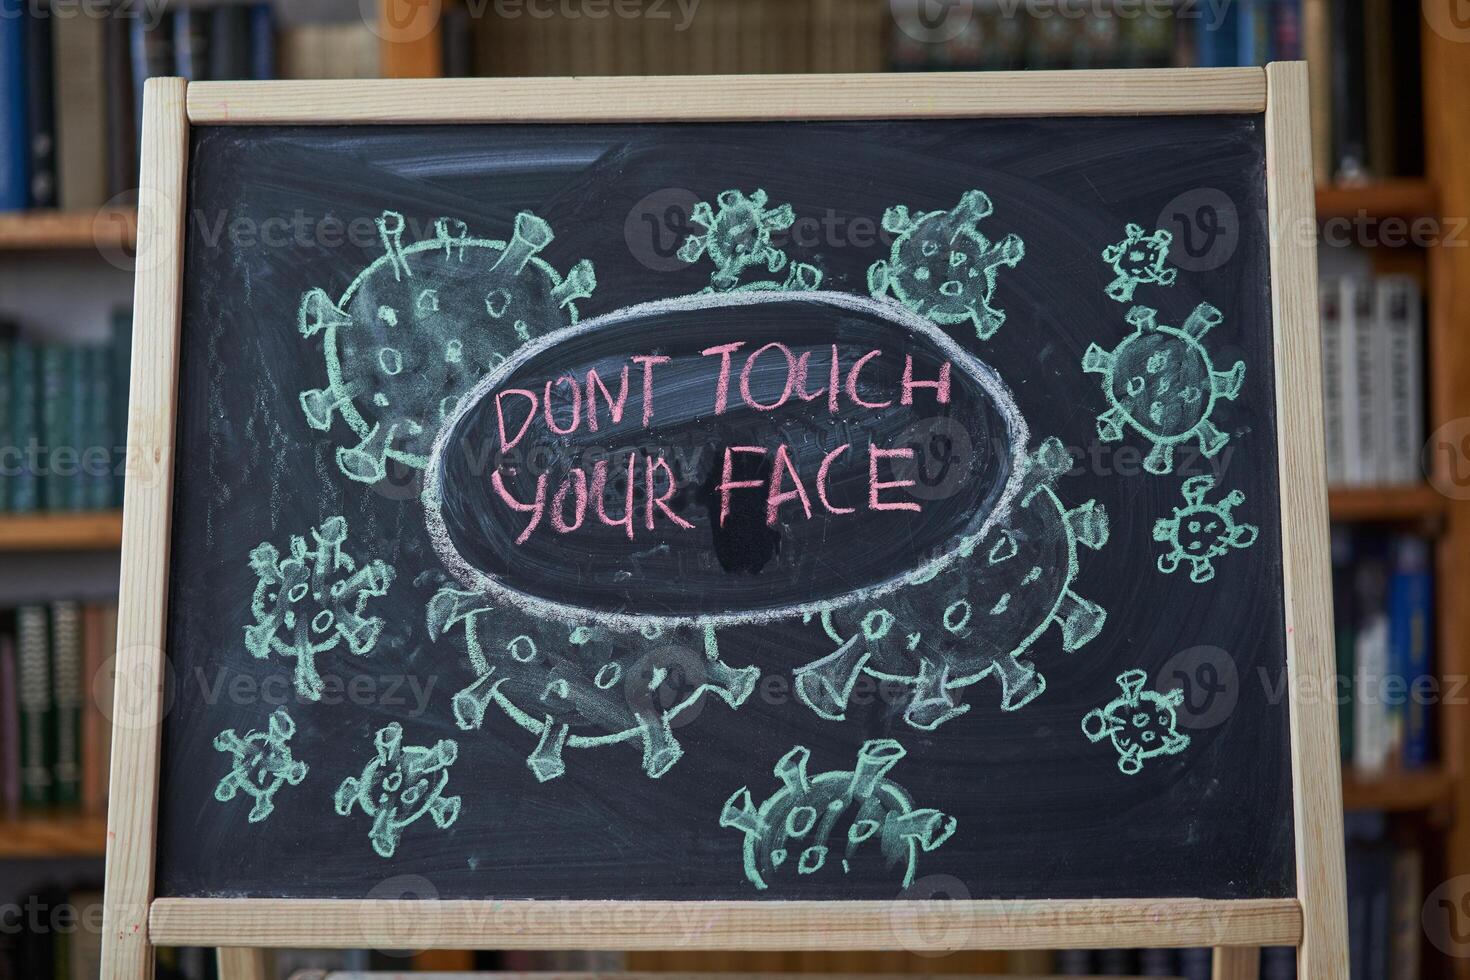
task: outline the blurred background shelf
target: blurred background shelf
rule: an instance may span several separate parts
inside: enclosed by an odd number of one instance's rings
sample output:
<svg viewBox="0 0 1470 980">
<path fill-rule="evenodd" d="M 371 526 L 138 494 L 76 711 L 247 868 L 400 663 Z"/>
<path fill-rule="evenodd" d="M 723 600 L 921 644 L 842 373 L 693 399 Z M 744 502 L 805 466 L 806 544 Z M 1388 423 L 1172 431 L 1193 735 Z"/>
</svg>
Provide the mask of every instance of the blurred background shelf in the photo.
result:
<svg viewBox="0 0 1470 980">
<path fill-rule="evenodd" d="M 1333 489 L 1329 492 L 1329 511 L 1331 520 L 1341 522 L 1400 521 L 1437 518 L 1445 514 L 1448 504 L 1446 498 L 1432 487 L 1426 484 L 1420 485 Z"/>
<path fill-rule="evenodd" d="M 106 819 L 101 815 L 81 815 L 69 813 L 48 814 L 43 812 L 0 819 L 0 859 L 32 859 L 66 857 L 100 857 L 105 853 Z"/>
<path fill-rule="evenodd" d="M 1430 810 L 1449 801 L 1453 789 L 1451 775 L 1440 769 L 1435 768 L 1416 771 L 1392 772 L 1377 775 L 1360 775 L 1347 770 L 1343 775 L 1343 800 L 1347 810 L 1374 810 L 1403 813 Z"/>
<path fill-rule="evenodd" d="M 1316 196 L 1318 219 L 1338 217 L 1354 218 L 1361 216 L 1378 219 L 1394 217 L 1408 219 L 1437 216 L 1439 208 L 1437 191 L 1429 181 L 1420 179 L 1390 179 L 1361 184 L 1331 185 L 1318 188 Z"/>
<path fill-rule="evenodd" d="M 122 511 L 100 511 L 56 514 L 10 515 L 0 517 L 0 552 L 82 551 L 120 548 L 122 532 Z"/>
<path fill-rule="evenodd" d="M 83 250 L 100 249 L 115 250 L 132 249 L 136 239 L 137 214 L 135 209 L 126 208 L 95 211 L 28 211 L 0 214 L 0 250 Z"/>
</svg>

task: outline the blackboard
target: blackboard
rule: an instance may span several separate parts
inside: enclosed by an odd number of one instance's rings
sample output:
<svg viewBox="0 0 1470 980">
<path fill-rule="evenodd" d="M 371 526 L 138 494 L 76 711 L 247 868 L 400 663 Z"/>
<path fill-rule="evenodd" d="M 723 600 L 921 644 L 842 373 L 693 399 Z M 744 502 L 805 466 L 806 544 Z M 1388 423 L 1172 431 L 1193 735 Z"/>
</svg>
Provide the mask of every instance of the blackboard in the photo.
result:
<svg viewBox="0 0 1470 980">
<path fill-rule="evenodd" d="M 419 876 L 431 897 L 508 899 L 1279 898 L 1296 894 L 1264 116 L 1242 115 L 719 123 L 194 128 L 190 135 L 166 650 L 173 674 L 163 732 L 155 893 L 161 897 L 377 898 L 391 876 Z M 394 811 L 375 794 L 396 766 L 419 788 Z M 771 480 L 787 492 L 768 521 Z"/>
</svg>

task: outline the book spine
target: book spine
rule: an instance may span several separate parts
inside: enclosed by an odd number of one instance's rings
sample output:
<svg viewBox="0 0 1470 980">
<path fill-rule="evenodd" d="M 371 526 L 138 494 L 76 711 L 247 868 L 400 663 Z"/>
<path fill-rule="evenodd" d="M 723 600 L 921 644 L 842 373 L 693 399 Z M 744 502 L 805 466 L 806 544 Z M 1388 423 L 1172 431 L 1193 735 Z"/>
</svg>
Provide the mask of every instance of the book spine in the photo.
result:
<svg viewBox="0 0 1470 980">
<path fill-rule="evenodd" d="M 0 513 L 11 511 L 13 502 L 12 496 L 19 460 L 18 454 L 22 448 L 15 431 L 13 406 L 10 394 L 13 384 L 12 356 L 15 342 L 7 339 L 0 339 Z"/>
<path fill-rule="evenodd" d="M 8 632 L 0 635 L 0 807 L 12 812 L 21 802 L 21 729 L 19 717 L 19 693 L 17 661 L 14 637 Z"/>
<path fill-rule="evenodd" d="M 68 453 L 67 464 L 63 476 L 67 510 L 82 511 L 88 507 L 90 472 L 88 462 L 93 441 L 90 426 L 95 409 L 93 404 L 95 394 L 89 385 L 90 349 L 84 346 L 69 346 L 66 351 L 65 360 L 66 375 L 65 388 Z"/>
<path fill-rule="evenodd" d="M 0 0 L 0 211 L 22 210 L 28 206 L 30 199 L 28 124 L 28 102 L 26 90 L 26 22 L 23 16 L 24 0 Z"/>
<path fill-rule="evenodd" d="M 1387 569 L 1383 554 L 1375 553 L 1360 559 L 1355 571 L 1359 619 L 1355 647 L 1356 678 L 1355 696 L 1354 766 L 1363 773 L 1380 773 L 1386 768 L 1390 739 L 1388 709 L 1384 692 L 1385 681 L 1389 673 L 1389 628 L 1387 604 Z"/>
<path fill-rule="evenodd" d="M 1351 429 L 1357 445 L 1350 446 L 1348 478 L 1350 482 L 1360 485 L 1377 483 L 1381 469 L 1380 414 L 1384 407 L 1381 396 L 1380 349 L 1376 335 L 1373 283 L 1367 279 L 1348 278 L 1349 289 L 1343 303 L 1344 315 L 1350 317 L 1344 325 L 1345 334 L 1351 336 L 1351 374 L 1355 385 L 1345 398 L 1347 413 L 1354 419 Z"/>
<path fill-rule="evenodd" d="M 80 620 L 80 611 L 76 602 L 56 602 L 52 607 L 52 651 L 55 755 L 53 768 L 54 802 L 63 805 L 74 805 L 80 801 L 81 793 L 82 678 Z"/>
<path fill-rule="evenodd" d="M 1343 481 L 1345 485 L 1357 485 L 1363 482 L 1363 439 L 1361 435 L 1362 414 L 1359 409 L 1365 399 L 1358 370 L 1360 333 L 1357 327 L 1357 296 L 1359 281 L 1347 275 L 1334 280 L 1337 290 L 1336 314 L 1340 322 L 1341 348 L 1342 352 L 1339 361 L 1339 380 L 1342 408 Z"/>
<path fill-rule="evenodd" d="M 1388 349 L 1386 360 L 1388 396 L 1387 429 L 1385 442 L 1390 457 L 1387 478 L 1393 482 L 1408 483 L 1421 479 L 1420 451 L 1424 443 L 1424 417 L 1422 296 L 1418 284 L 1412 277 L 1396 275 L 1382 278 L 1379 282 L 1379 321 Z"/>
<path fill-rule="evenodd" d="M 104 97 L 106 124 L 108 192 L 110 199 L 122 197 L 130 200 L 135 194 L 138 178 L 138 150 L 133 122 L 134 118 L 133 89 L 128 18 L 121 16 L 121 11 L 112 9 L 104 24 L 104 74 L 106 89 Z"/>
<path fill-rule="evenodd" d="M 1324 278 L 1319 284 L 1319 301 L 1321 329 L 1325 446 L 1329 487 L 1346 484 L 1345 464 L 1347 455 L 1346 414 L 1344 400 L 1344 346 L 1340 283 L 1336 279 Z"/>
<path fill-rule="evenodd" d="M 250 77 L 256 80 L 271 80 L 278 77 L 277 58 L 277 30 L 273 9 L 270 3 L 264 2 L 253 4 L 250 9 L 250 56 L 251 70 Z"/>
<path fill-rule="evenodd" d="M 180 7 L 174 14 L 174 69 L 177 75 L 189 81 L 209 80 L 209 64 L 210 10 L 198 7 Z"/>
<path fill-rule="evenodd" d="M 44 607 L 26 606 L 17 610 L 17 639 L 19 687 L 19 717 L 21 733 L 21 784 L 23 804 L 32 806 L 49 804 L 52 796 L 51 739 L 52 692 L 47 650 L 46 619 Z"/>
<path fill-rule="evenodd" d="M 86 401 L 89 410 L 86 428 L 83 475 L 86 485 L 85 508 L 91 510 L 105 510 L 112 506 L 114 489 L 112 421 L 115 400 L 112 393 L 113 375 L 110 350 L 105 347 L 90 347 L 84 350 Z"/>
<path fill-rule="evenodd" d="M 57 206 L 57 140 L 52 71 L 52 19 L 48 11 L 31 7 L 26 14 L 26 54 L 27 122 L 29 153 L 29 208 L 49 208 Z"/>
<path fill-rule="evenodd" d="M 1352 530 L 1342 526 L 1334 526 L 1330 537 L 1334 616 L 1334 642 L 1339 702 L 1338 718 L 1341 760 L 1350 765 L 1355 757 L 1354 741 L 1356 710 L 1355 684 L 1356 680 L 1356 608 L 1353 577 L 1354 548 Z"/>
<path fill-rule="evenodd" d="M 32 512 L 40 508 L 40 479 L 38 470 L 40 445 L 40 430 L 38 416 L 39 388 L 37 381 L 38 360 L 36 348 L 28 342 L 16 341 L 13 346 L 11 361 L 12 372 L 9 396 L 11 400 L 14 438 L 17 455 L 14 474 L 10 481 L 11 486 L 10 503 L 13 512 Z"/>
<path fill-rule="evenodd" d="M 97 209 L 107 200 L 106 149 L 106 125 L 104 102 L 104 24 L 97 18 L 78 14 L 57 19 L 53 27 L 53 44 L 57 145 L 57 196 L 62 208 L 76 210 Z"/>
<path fill-rule="evenodd" d="M 113 312 L 111 337 L 108 345 L 112 376 L 111 390 L 112 402 L 110 417 L 113 480 L 112 507 L 123 506 L 127 463 L 127 454 L 132 326 L 132 309 L 121 308 Z"/>
<path fill-rule="evenodd" d="M 1363 65 L 1364 49 L 1364 13 L 1363 0 L 1338 0 L 1332 5 L 1331 14 L 1333 83 L 1332 92 L 1333 122 L 1332 128 L 1335 172 L 1339 179 L 1359 179 L 1366 174 L 1366 88 Z"/>
<path fill-rule="evenodd" d="M 1433 604 L 1433 575 L 1429 545 L 1421 538 L 1405 538 L 1400 547 L 1402 563 L 1399 575 L 1403 592 L 1400 609 L 1402 672 L 1409 690 L 1404 707 L 1403 764 L 1406 768 L 1422 768 L 1430 763 L 1432 732 L 1429 701 L 1420 685 L 1420 679 L 1431 677 L 1433 638 L 1432 626 Z"/>
<path fill-rule="evenodd" d="M 68 349 L 60 344 L 42 346 L 40 357 L 40 424 L 41 440 L 44 447 L 41 463 L 41 502 L 45 510 L 58 511 L 69 509 L 70 474 L 68 473 L 71 454 L 68 445 L 72 434 L 69 408 Z"/>
<path fill-rule="evenodd" d="M 1392 878 L 1389 890 L 1392 902 L 1390 949 L 1391 961 L 1390 980 L 1418 980 L 1421 976 L 1421 932 L 1420 928 L 1423 894 L 1422 854 L 1416 848 L 1401 848 L 1392 855 Z"/>
</svg>

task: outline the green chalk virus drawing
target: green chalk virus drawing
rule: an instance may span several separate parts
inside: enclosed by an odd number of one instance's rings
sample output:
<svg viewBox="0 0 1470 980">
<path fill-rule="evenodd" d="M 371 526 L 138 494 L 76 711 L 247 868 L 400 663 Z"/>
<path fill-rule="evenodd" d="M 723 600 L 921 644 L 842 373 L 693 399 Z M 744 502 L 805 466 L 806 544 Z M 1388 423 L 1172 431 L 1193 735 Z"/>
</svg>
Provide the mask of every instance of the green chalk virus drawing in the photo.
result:
<svg viewBox="0 0 1470 980">
<path fill-rule="evenodd" d="M 1071 509 L 1065 505 L 1054 490 L 1054 481 L 1072 467 L 1072 456 L 1057 439 L 1050 437 L 1028 458 L 1021 490 L 1007 519 L 984 536 L 966 542 L 960 560 L 940 570 L 928 566 L 911 573 L 905 587 L 870 607 L 852 606 L 820 613 L 822 625 L 838 647 L 832 654 L 795 670 L 796 695 L 822 718 L 842 720 L 859 673 L 914 687 L 904 717 L 911 726 L 928 731 L 970 709 L 961 700 L 963 689 L 989 676 L 999 683 L 1001 708 L 1009 712 L 1023 707 L 1045 691 L 1045 678 L 1024 656 L 1051 627 L 1059 628 L 1062 650 L 1073 652 L 1097 636 L 1106 621 L 1106 610 L 1072 591 L 1079 568 L 1078 548 L 1097 550 L 1109 540 L 1106 510 L 1092 500 Z"/>
<path fill-rule="evenodd" d="M 876 261 L 868 271 L 869 290 L 874 297 L 892 296 L 912 310 L 944 326 L 971 321 L 980 339 L 989 339 L 1005 321 L 1007 314 L 991 305 L 999 267 L 1015 267 L 1025 255 L 1024 241 L 1011 233 L 996 245 L 979 230 L 979 222 L 993 212 L 991 199 L 980 190 L 967 191 L 953 211 L 911 212 L 904 205 L 886 210 L 882 227 L 899 236 L 893 243 L 890 259 Z"/>
<path fill-rule="evenodd" d="M 404 829 L 427 813 L 439 829 L 449 828 L 456 820 L 461 810 L 461 797 L 443 795 L 450 775 L 448 769 L 457 759 L 458 745 L 453 739 L 441 739 L 432 747 L 404 746 L 402 726 L 394 721 L 378 731 L 375 737 L 376 755 L 366 766 L 360 776 L 345 778 L 335 793 L 335 808 L 338 815 L 349 816 L 356 805 L 373 820 L 369 835 L 373 848 L 381 857 L 392 858 Z"/>
<path fill-rule="evenodd" d="M 1258 536 L 1258 527 L 1235 521 L 1232 510 L 1246 499 L 1240 490 L 1232 491 L 1216 504 L 1207 504 L 1204 497 L 1216 486 L 1213 477 L 1201 474 L 1184 482 L 1182 493 L 1186 507 L 1174 508 L 1172 517 L 1157 519 L 1153 531 L 1154 540 L 1168 545 L 1170 550 L 1158 558 L 1157 567 L 1165 574 L 1174 573 L 1184 561 L 1190 564 L 1190 581 L 1197 583 L 1209 582 L 1215 577 L 1214 559 L 1224 556 L 1232 549 L 1244 549 L 1253 544 Z"/>
<path fill-rule="evenodd" d="M 807 773 L 810 751 L 796 745 L 773 768 L 783 786 L 757 808 L 747 786 L 735 792 L 725 804 L 719 824 L 744 832 L 744 869 L 746 878 L 763 891 L 780 875 L 807 876 L 839 867 L 845 875 L 865 866 L 885 874 L 900 871 L 904 888 L 913 883 L 919 850 L 933 851 L 949 839 L 956 827 L 956 819 L 933 809 L 916 809 L 908 792 L 886 776 L 906 751 L 891 738 L 864 742 L 854 770 L 825 772 L 812 776 Z"/>
<path fill-rule="evenodd" d="M 591 263 L 583 259 L 564 277 L 537 255 L 554 240 L 550 225 L 530 212 L 518 214 L 510 241 L 474 239 L 463 221 L 443 217 L 434 224 L 434 237 L 410 244 L 403 243 L 404 216 L 390 211 L 376 221 L 385 254 L 366 267 L 336 300 L 320 287 L 307 291 L 300 304 L 298 326 L 303 337 L 322 336 L 328 386 L 301 393 L 300 404 L 311 427 L 327 432 L 336 414 L 346 423 L 358 441 L 338 448 L 335 460 L 344 476 L 369 484 L 384 478 L 388 459 L 419 469 L 425 467 L 436 432 L 477 379 L 530 338 L 577 322 L 576 301 L 590 295 L 597 284 Z"/>
<path fill-rule="evenodd" d="M 430 600 L 427 618 L 430 637 L 437 640 L 452 628 L 463 627 L 475 681 L 453 697 L 453 711 L 461 730 L 480 729 L 491 703 L 538 740 L 526 763 L 539 782 L 564 774 L 563 751 L 630 742 L 642 748 L 642 768 L 651 779 L 664 775 L 684 753 L 670 725 L 707 695 L 717 696 L 733 710 L 749 698 L 761 674 L 756 667 L 731 668 L 720 659 L 715 631 L 711 627 L 647 628 L 629 633 L 540 619 L 495 605 L 481 595 L 444 588 Z"/>
<path fill-rule="evenodd" d="M 740 282 L 747 269 L 759 268 L 774 274 L 788 267 L 787 255 L 771 242 L 772 233 L 790 228 L 796 218 L 791 206 L 768 207 L 769 198 L 766 191 L 759 189 L 748 195 L 736 189 L 722 191 L 717 197 L 718 211 L 708 201 L 697 202 L 690 219 L 704 230 L 687 238 L 677 253 L 680 259 L 692 263 L 707 255 L 716 268 L 706 291 L 813 290 L 821 283 L 821 271 L 808 264 L 791 262 L 786 281 Z"/>
<path fill-rule="evenodd" d="M 1119 755 L 1118 768 L 1126 775 L 1137 775 L 1141 770 L 1145 760 L 1159 756 L 1178 754 L 1188 747 L 1191 738 L 1177 731 L 1177 708 L 1183 701 L 1183 690 L 1176 689 L 1163 694 L 1145 689 L 1148 674 L 1140 668 L 1126 672 L 1115 678 L 1123 694 L 1102 708 L 1091 711 L 1082 720 L 1082 731 L 1093 744 L 1109 737 Z"/>
<path fill-rule="evenodd" d="M 1194 438 L 1205 456 L 1214 458 L 1230 440 L 1210 419 L 1220 400 L 1235 400 L 1241 390 L 1246 366 L 1238 361 L 1228 372 L 1217 372 L 1201 340 L 1224 319 L 1219 309 L 1202 302 L 1180 329 L 1157 323 L 1157 311 L 1143 306 L 1134 307 L 1126 317 L 1136 330 L 1109 352 L 1092 343 L 1083 357 L 1084 372 L 1103 374 L 1103 391 L 1111 407 L 1097 418 L 1097 432 L 1103 441 L 1119 441 L 1126 427 L 1133 429 L 1153 444 L 1143 464 L 1146 471 L 1155 475 L 1172 473 L 1175 447 Z"/>
<path fill-rule="evenodd" d="M 288 557 L 283 558 L 275 546 L 265 541 L 252 550 L 248 561 L 259 579 L 250 605 L 255 622 L 245 628 L 245 646 L 254 657 L 265 660 L 273 654 L 295 659 L 294 686 L 301 698 L 319 700 L 323 684 L 316 666 L 317 657 L 345 643 L 350 653 L 361 656 L 371 652 L 383 627 L 383 619 L 364 615 L 370 599 L 385 595 L 395 575 L 392 568 L 378 559 L 361 566 L 342 550 L 348 531 L 345 519 L 337 515 L 310 532 L 312 547 L 303 536 L 291 536 Z"/>
<path fill-rule="evenodd" d="M 285 708 L 279 708 L 270 715 L 267 731 L 250 730 L 242 737 L 232 728 L 219 733 L 212 742 L 216 750 L 229 753 L 234 757 L 233 769 L 217 783 L 214 795 L 221 803 L 231 800 L 242 790 L 255 800 L 248 817 L 249 823 L 257 823 L 267 818 L 274 809 L 273 797 L 283 784 L 295 786 L 300 784 L 308 772 L 306 763 L 293 759 L 288 743 L 295 731 L 295 724 Z"/>
<path fill-rule="evenodd" d="M 1107 247 L 1102 253 L 1105 261 L 1111 264 L 1117 276 L 1106 288 L 1107 296 L 1119 302 L 1131 302 L 1138 286 L 1144 284 L 1172 285 L 1177 277 L 1177 270 L 1165 266 L 1173 239 L 1172 234 L 1166 230 L 1158 230 L 1146 236 L 1142 227 L 1136 224 L 1129 224 L 1126 229 L 1127 238 L 1123 241 Z"/>
</svg>

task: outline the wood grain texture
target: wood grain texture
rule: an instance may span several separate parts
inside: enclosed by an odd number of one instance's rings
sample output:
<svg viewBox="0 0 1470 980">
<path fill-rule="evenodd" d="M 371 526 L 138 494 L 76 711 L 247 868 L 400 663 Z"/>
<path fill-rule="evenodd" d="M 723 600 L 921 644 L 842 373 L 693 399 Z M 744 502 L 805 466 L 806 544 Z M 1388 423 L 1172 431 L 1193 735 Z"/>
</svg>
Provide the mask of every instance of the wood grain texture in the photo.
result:
<svg viewBox="0 0 1470 980">
<path fill-rule="evenodd" d="M 203 82 L 188 86 L 189 118 L 192 124 L 266 124 L 417 123 L 714 121 L 731 120 L 926 118 L 1004 116 L 1256 113 L 1265 109 L 1265 75 L 1260 68 L 834 75 L 781 75 L 680 77 L 548 78 L 240 82 Z"/>
<path fill-rule="evenodd" d="M 1295 945 L 1301 937 L 1301 907 L 1295 899 L 1216 901 L 1189 899 L 970 902 L 875 901 L 825 902 L 401 901 L 168 898 L 153 901 L 148 937 L 157 945 L 200 946 L 362 947 L 478 949 L 765 950 L 914 950 L 932 954 L 961 949 L 1092 948 L 1117 946 L 1166 947 L 1234 945 Z"/>
<path fill-rule="evenodd" d="M 1252 947 L 1217 947 L 1213 953 L 1212 976 L 1213 980 L 1259 980 L 1261 949 Z"/>
<path fill-rule="evenodd" d="M 140 183 L 140 243 L 135 290 L 127 464 L 120 592 L 108 827 L 102 973 L 106 979 L 151 977 L 153 959 L 146 925 L 152 891 L 163 700 L 164 650 L 181 291 L 188 126 L 185 116 L 185 83 L 179 79 L 155 79 L 146 83 Z"/>
<path fill-rule="evenodd" d="M 264 950 L 245 948 L 222 948 L 217 950 L 217 961 L 219 980 L 266 980 L 271 975 L 268 969 L 267 954 Z"/>
<path fill-rule="evenodd" d="M 1299 63 L 1275 63 L 1267 67 L 1266 141 L 1278 427 L 1283 579 L 1285 592 L 1298 896 L 1305 915 L 1298 973 L 1316 980 L 1334 980 L 1348 976 L 1343 837 L 1335 681 L 1317 289 L 1316 228 L 1306 65 Z"/>
<path fill-rule="evenodd" d="M 1464 640 L 1470 633 L 1470 499 L 1466 499 L 1464 436 L 1470 428 L 1470 330 L 1470 249 L 1444 242 L 1428 250 L 1428 368 L 1430 389 L 1429 456 L 1436 486 L 1447 489 L 1444 533 L 1438 541 L 1436 574 L 1439 675 L 1448 681 L 1470 675 L 1470 649 Z M 1457 96 L 1470 86 L 1470 45 L 1435 26 L 1457 23 L 1458 0 L 1429 0 L 1422 29 L 1427 174 L 1439 197 L 1439 213 L 1447 216 L 1446 235 L 1470 215 L 1470 118 Z M 1442 878 L 1426 877 L 1426 891 L 1431 891 L 1441 883 L 1470 873 L 1470 706 L 1461 698 L 1452 698 L 1437 706 L 1442 766 L 1450 776 L 1452 822 L 1443 846 Z M 1462 943 L 1443 949 L 1449 962 L 1442 975 L 1470 980 L 1470 960 Z M 1463 930 L 1465 918 L 1443 921 L 1441 943 L 1452 929 Z M 1457 913 L 1463 888 L 1450 893 L 1448 915 Z"/>
</svg>

